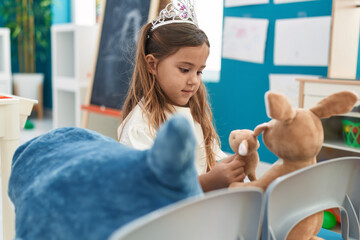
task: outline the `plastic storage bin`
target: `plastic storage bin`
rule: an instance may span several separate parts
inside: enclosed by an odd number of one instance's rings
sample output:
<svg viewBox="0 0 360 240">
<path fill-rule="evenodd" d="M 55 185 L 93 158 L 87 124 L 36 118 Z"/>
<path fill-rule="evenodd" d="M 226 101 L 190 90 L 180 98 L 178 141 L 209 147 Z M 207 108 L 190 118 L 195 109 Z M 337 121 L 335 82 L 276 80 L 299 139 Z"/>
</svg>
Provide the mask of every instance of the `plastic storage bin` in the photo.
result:
<svg viewBox="0 0 360 240">
<path fill-rule="evenodd" d="M 342 124 L 343 134 L 344 140 L 346 145 L 353 147 L 360 148 L 360 123 L 359 119 L 342 119 Z"/>
</svg>

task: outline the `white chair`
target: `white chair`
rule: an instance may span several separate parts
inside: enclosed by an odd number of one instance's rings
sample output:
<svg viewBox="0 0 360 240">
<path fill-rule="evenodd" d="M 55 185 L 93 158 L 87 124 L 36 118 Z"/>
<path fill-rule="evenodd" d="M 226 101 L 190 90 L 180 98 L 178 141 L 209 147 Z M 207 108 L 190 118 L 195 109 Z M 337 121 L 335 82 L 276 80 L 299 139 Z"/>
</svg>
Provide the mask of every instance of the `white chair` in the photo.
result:
<svg viewBox="0 0 360 240">
<path fill-rule="evenodd" d="M 357 217 L 359 220 L 360 222 L 360 168 L 359 163 L 354 170 L 355 171 L 357 171 L 357 174 L 353 174 L 352 177 L 351 181 L 349 187 L 348 185 L 347 193 L 354 207 Z M 347 208 L 347 206 L 344 207 Z"/>
<path fill-rule="evenodd" d="M 294 226 L 300 221 L 310 215 L 330 208 L 339 208 L 341 213 L 341 230 L 343 239 L 360 239 L 360 231 L 358 214 L 359 210 L 360 187 L 359 183 L 360 167 L 360 158 L 356 157 L 346 157 L 326 161 L 304 168 L 279 178 L 270 184 L 265 194 L 265 208 L 262 235 L 262 240 L 283 240 Z"/>
<path fill-rule="evenodd" d="M 259 235 L 263 211 L 263 191 L 259 188 L 245 188 L 243 189 L 223 189 L 207 193 L 203 196 L 187 199 L 163 208 L 138 219 L 126 225 L 114 232 L 110 238 L 112 240 L 146 240 L 150 239 L 163 240 L 192 240 L 190 239 L 199 240 L 203 239 L 210 240 L 240 240 L 249 239 L 254 240 L 259 239 Z"/>
</svg>

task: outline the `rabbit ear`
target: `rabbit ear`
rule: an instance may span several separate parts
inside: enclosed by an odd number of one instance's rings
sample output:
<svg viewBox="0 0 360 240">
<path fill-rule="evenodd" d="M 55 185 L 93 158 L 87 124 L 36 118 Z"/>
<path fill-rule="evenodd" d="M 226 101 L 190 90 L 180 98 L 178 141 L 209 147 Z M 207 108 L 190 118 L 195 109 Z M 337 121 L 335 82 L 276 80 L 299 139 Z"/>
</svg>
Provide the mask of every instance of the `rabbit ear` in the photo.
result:
<svg viewBox="0 0 360 240">
<path fill-rule="evenodd" d="M 274 92 L 268 91 L 265 95 L 266 108 L 268 117 L 274 119 L 280 120 L 283 121 L 288 121 L 294 118 L 296 114 L 286 96 L 280 93 L 276 93 Z"/>
<path fill-rule="evenodd" d="M 255 127 L 255 129 L 253 135 L 256 137 L 260 135 L 263 131 L 269 127 L 269 124 L 267 123 L 263 123 Z"/>
<path fill-rule="evenodd" d="M 320 118 L 328 118 L 333 115 L 344 114 L 352 110 L 353 106 L 357 102 L 358 98 L 357 94 L 351 91 L 343 91 L 331 95 L 321 100 L 317 105 L 310 109 L 310 111 L 311 111 Z"/>
</svg>

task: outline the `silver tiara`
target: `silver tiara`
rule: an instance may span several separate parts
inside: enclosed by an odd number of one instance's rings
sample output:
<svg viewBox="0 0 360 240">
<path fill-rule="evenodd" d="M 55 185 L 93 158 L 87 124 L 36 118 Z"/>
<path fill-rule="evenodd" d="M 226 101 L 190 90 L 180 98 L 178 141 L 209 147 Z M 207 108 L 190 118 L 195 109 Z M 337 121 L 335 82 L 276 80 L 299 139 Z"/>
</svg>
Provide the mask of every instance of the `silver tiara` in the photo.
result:
<svg viewBox="0 0 360 240">
<path fill-rule="evenodd" d="M 151 31 L 161 26 L 174 23 L 190 23 L 195 25 L 198 26 L 194 7 L 192 3 L 192 0 L 171 0 L 171 1 L 164 9 L 160 11 L 158 18 L 152 22 L 152 27 L 150 31 Z"/>
</svg>

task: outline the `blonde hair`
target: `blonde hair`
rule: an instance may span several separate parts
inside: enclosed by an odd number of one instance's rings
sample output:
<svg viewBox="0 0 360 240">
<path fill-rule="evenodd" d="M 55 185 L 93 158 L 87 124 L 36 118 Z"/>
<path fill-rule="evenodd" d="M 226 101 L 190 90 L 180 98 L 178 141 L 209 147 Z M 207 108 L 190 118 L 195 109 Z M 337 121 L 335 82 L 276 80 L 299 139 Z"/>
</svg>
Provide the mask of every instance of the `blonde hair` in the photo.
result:
<svg viewBox="0 0 360 240">
<path fill-rule="evenodd" d="M 141 107 L 149 120 L 149 128 L 158 129 L 161 124 L 166 121 L 166 112 L 173 112 L 172 108 L 166 101 L 166 97 L 156 80 L 155 76 L 149 72 L 145 58 L 146 54 L 152 54 L 159 62 L 178 51 L 181 47 L 191 47 L 200 46 L 205 43 L 210 47 L 208 39 L 205 33 L 193 24 L 185 23 L 164 25 L 150 32 L 152 24 L 148 23 L 142 28 L 137 47 L 134 71 L 129 89 L 122 111 L 122 123 L 138 103 Z M 201 82 L 198 90 L 194 96 L 189 99 L 189 106 L 193 117 L 201 126 L 203 131 L 208 170 L 214 166 L 216 161 L 214 152 L 212 150 L 215 143 L 221 143 L 212 123 L 212 113 L 207 99 L 208 97 L 205 85 Z"/>
</svg>

